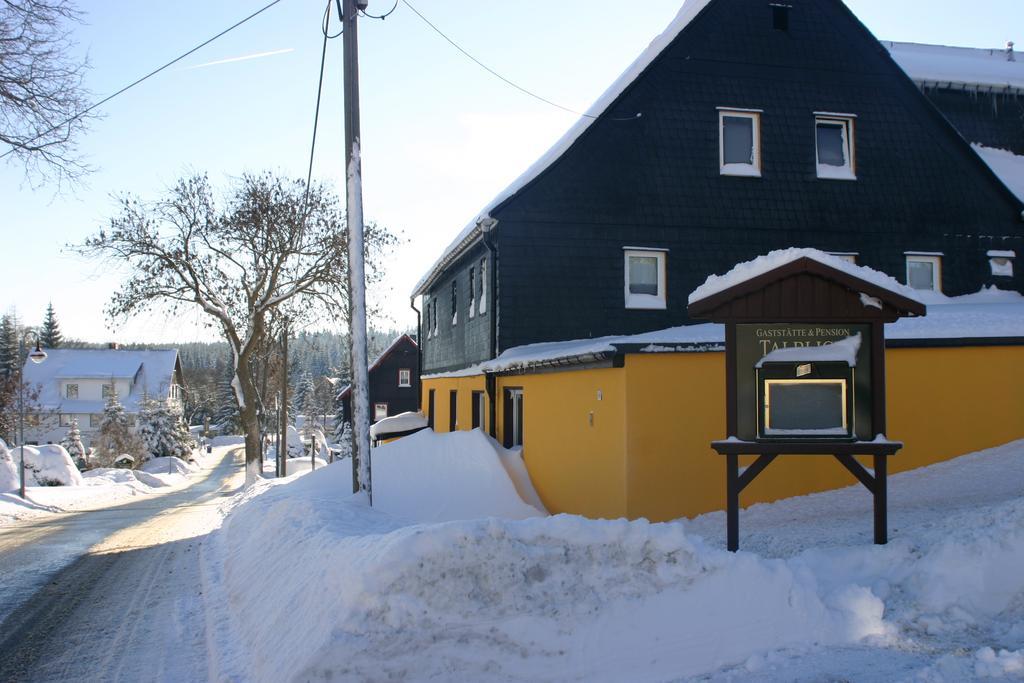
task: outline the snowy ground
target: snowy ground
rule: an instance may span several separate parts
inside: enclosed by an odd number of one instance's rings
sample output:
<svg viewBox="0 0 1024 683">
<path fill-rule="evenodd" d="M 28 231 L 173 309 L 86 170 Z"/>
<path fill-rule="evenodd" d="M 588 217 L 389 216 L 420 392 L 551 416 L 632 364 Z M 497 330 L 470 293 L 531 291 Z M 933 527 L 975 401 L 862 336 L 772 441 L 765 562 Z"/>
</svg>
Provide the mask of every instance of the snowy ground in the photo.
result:
<svg viewBox="0 0 1024 683">
<path fill-rule="evenodd" d="M 870 497 L 859 487 L 760 506 L 741 514 L 742 553 L 725 553 L 723 514 L 670 524 L 589 520 L 572 516 L 427 521 L 406 505 L 401 517 L 368 507 L 364 497 L 338 495 L 349 475 L 343 463 L 283 482 L 265 482 L 232 502 L 224 524 L 204 546 L 203 558 L 217 617 L 213 635 L 220 677 L 254 681 L 325 680 L 563 681 L 788 680 L 918 681 L 1021 680 L 1024 668 L 1024 441 L 891 478 L 891 543 L 883 548 L 870 545 Z M 456 473 L 457 487 L 425 481 L 437 498 L 465 498 L 467 482 Z M 493 486 L 490 475 L 467 492 L 475 500 L 480 485 Z M 375 451 L 378 463 L 387 461 L 387 446 Z M 429 501 L 420 506 L 430 518 L 437 505 Z M 375 472 L 386 479 L 387 466 L 375 463 Z M 509 503 L 493 490 L 496 507 Z"/>
<path fill-rule="evenodd" d="M 374 450 L 375 507 L 351 493 L 348 461 L 237 491 L 243 477 L 239 450 L 190 488 L 107 510 L 22 521 L 0 530 L 0 614 L 0 680 L 328 681 L 401 680 L 478 681 L 943 681 L 1024 680 L 1024 440 L 890 479 L 890 545 L 872 546 L 870 496 L 860 487 L 752 507 L 741 514 L 741 553 L 725 552 L 723 514 L 666 524 L 547 515 L 526 501 L 535 495 L 510 453 L 477 432 L 441 435 L 425 432 Z M 53 563 L 80 555 L 62 570 Z"/>
<path fill-rule="evenodd" d="M 190 467 L 174 457 L 175 463 L 168 463 L 168 458 L 160 458 L 151 463 L 147 462 L 142 471 L 123 470 L 106 468 L 88 471 L 82 478 L 82 484 L 73 486 L 26 486 L 26 499 L 22 500 L 16 491 L 0 492 L 0 528 L 18 520 L 41 518 L 54 514 L 80 512 L 123 504 L 136 500 L 143 496 L 160 495 L 184 488 L 193 483 L 194 478 L 187 475 L 198 471 L 204 462 L 205 454 L 196 452 L 199 464 Z M 219 451 L 221 457 L 225 451 L 222 447 Z"/>
<path fill-rule="evenodd" d="M 191 681 L 207 679 L 208 661 L 202 580 L 196 555 L 203 537 L 222 520 L 218 505 L 238 488 L 244 475 L 234 447 L 216 447 L 206 466 L 193 475 L 193 486 L 162 489 L 118 506 L 82 509 L 75 512 L 54 512 L 2 525 L 0 534 L 0 680 L 22 681 L 141 680 Z M 96 505 L 96 496 L 81 501 L 86 506 Z"/>
</svg>

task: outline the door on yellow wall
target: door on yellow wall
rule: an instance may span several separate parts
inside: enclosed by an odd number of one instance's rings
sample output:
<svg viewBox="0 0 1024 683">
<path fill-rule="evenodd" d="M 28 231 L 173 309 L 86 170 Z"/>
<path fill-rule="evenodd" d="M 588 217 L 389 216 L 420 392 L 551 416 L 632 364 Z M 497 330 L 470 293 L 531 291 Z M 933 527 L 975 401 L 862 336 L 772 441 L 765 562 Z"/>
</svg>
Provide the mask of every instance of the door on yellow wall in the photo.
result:
<svg viewBox="0 0 1024 683">
<path fill-rule="evenodd" d="M 485 395 L 483 391 L 472 391 L 472 429 L 483 428 L 483 418 L 485 407 Z"/>
<path fill-rule="evenodd" d="M 428 428 L 433 430 L 435 426 L 434 420 L 435 414 L 435 390 L 430 388 L 428 395 Z"/>
<path fill-rule="evenodd" d="M 457 390 L 451 390 L 450 393 L 449 420 L 449 431 L 452 432 L 456 431 L 458 423 L 457 416 L 457 400 L 458 394 Z"/>
<path fill-rule="evenodd" d="M 524 405 L 524 397 L 522 388 L 505 388 L 504 393 L 504 447 L 510 448 L 523 445 Z"/>
</svg>

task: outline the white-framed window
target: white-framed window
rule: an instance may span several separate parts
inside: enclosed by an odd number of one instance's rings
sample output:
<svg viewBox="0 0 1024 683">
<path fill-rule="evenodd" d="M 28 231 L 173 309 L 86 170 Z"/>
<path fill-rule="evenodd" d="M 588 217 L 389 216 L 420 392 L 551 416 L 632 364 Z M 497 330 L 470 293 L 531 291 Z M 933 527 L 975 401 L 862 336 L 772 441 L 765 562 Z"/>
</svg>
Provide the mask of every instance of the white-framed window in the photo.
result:
<svg viewBox="0 0 1024 683">
<path fill-rule="evenodd" d="M 439 334 L 438 321 L 438 300 L 435 298 L 433 308 L 433 335 L 436 336 Z"/>
<path fill-rule="evenodd" d="M 411 369 L 403 368 L 399 369 L 398 376 L 398 387 L 411 387 Z"/>
<path fill-rule="evenodd" d="M 67 414 L 61 413 L 59 417 L 59 422 L 60 426 L 71 426 L 74 416 L 71 414 Z"/>
<path fill-rule="evenodd" d="M 79 397 L 79 385 L 76 383 L 72 384 L 70 383 L 65 386 L 65 398 L 69 400 L 77 400 Z"/>
<path fill-rule="evenodd" d="M 625 307 L 633 309 L 665 309 L 667 305 L 666 286 L 666 261 L 667 251 L 662 249 L 628 247 L 624 249 L 624 283 Z"/>
<path fill-rule="evenodd" d="M 384 402 L 374 403 L 374 421 L 378 421 L 388 417 L 388 403 Z"/>
<path fill-rule="evenodd" d="M 479 298 L 479 304 L 478 308 L 480 316 L 481 315 L 485 314 L 487 310 L 487 257 L 480 259 L 479 270 L 480 277 Z"/>
<path fill-rule="evenodd" d="M 829 254 L 849 263 L 853 264 L 857 264 L 859 253 L 855 252 L 828 252 Z"/>
<path fill-rule="evenodd" d="M 991 250 L 987 252 L 992 275 L 1002 277 L 1012 277 L 1014 273 L 1013 268 L 1013 261 L 1016 256 L 1015 252 L 1010 250 Z"/>
<path fill-rule="evenodd" d="M 720 171 L 722 175 L 761 177 L 760 116 L 762 112 L 758 110 L 719 108 Z"/>
<path fill-rule="evenodd" d="M 817 177 L 824 179 L 856 180 L 855 155 L 854 115 L 819 112 L 815 114 L 816 163 Z"/>
<path fill-rule="evenodd" d="M 102 414 L 90 414 L 90 428 L 98 428 L 102 420 Z"/>
<path fill-rule="evenodd" d="M 907 273 L 906 280 L 907 285 L 915 289 L 941 292 L 941 254 L 931 253 L 919 253 L 907 252 L 906 257 L 906 269 Z"/>
<path fill-rule="evenodd" d="M 468 285 L 469 283 L 469 295 L 468 318 L 473 319 L 475 315 L 476 303 L 475 297 L 476 289 L 476 285 L 475 281 L 476 273 L 475 267 L 470 267 L 469 272 Z"/>
<path fill-rule="evenodd" d="M 115 386 L 112 382 L 111 384 L 103 384 L 101 390 L 101 395 L 104 400 L 111 398 L 115 392 Z"/>
</svg>

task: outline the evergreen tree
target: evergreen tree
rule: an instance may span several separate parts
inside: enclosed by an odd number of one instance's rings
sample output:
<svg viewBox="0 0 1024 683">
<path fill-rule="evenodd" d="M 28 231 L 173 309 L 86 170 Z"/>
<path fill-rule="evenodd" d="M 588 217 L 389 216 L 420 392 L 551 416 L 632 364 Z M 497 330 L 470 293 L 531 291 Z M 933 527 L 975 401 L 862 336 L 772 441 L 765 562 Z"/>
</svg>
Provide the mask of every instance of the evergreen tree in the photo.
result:
<svg viewBox="0 0 1024 683">
<path fill-rule="evenodd" d="M 59 327 L 51 301 L 47 308 L 40 336 L 40 342 L 44 348 L 58 348 L 62 342 L 63 338 Z"/>
<path fill-rule="evenodd" d="M 115 389 L 110 395 L 105 406 L 99 429 L 99 452 L 103 466 L 111 466 L 116 458 L 122 454 L 136 455 L 132 452 L 140 450 L 138 440 L 130 431 L 127 416 L 123 406 L 119 400 Z"/>
<path fill-rule="evenodd" d="M 231 383 L 235 371 L 230 363 L 226 365 L 225 372 L 218 384 L 217 403 L 213 417 L 212 422 L 221 433 L 232 434 L 240 432 L 241 424 L 239 408 L 234 389 Z"/>
<path fill-rule="evenodd" d="M 16 376 L 21 362 L 19 348 L 17 317 L 13 313 L 9 313 L 0 318 L 0 376 L 7 378 L 12 378 Z"/>
<path fill-rule="evenodd" d="M 81 439 L 81 433 L 77 419 L 72 418 L 68 431 L 61 443 L 80 470 L 84 470 L 88 468 L 88 464 L 86 460 L 86 451 L 83 443 Z"/>
<path fill-rule="evenodd" d="M 177 457 L 185 459 L 190 455 L 192 446 L 191 436 L 179 413 L 173 409 L 168 401 L 145 400 L 139 418 L 139 437 L 144 448 L 144 457 Z"/>
</svg>

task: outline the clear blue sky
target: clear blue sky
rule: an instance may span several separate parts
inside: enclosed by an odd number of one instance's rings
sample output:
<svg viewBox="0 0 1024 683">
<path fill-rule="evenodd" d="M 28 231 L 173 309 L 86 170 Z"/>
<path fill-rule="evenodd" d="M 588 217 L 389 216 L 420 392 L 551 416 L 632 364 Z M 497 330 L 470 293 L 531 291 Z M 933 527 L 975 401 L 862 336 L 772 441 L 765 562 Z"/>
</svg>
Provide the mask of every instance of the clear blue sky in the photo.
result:
<svg viewBox="0 0 1024 683">
<path fill-rule="evenodd" d="M 173 320 L 153 314 L 109 330 L 101 310 L 120 279 L 108 266 L 82 261 L 62 249 L 98 230 L 117 208 L 112 196 L 126 192 L 154 199 L 183 174 L 204 170 L 221 186 L 242 172 L 272 169 L 301 178 L 305 175 L 320 54 L 323 1 L 284 0 L 270 11 L 107 105 L 81 144 L 97 171 L 73 194 L 28 186 L 17 166 L 0 166 L 0 224 L 4 246 L 0 310 L 15 306 L 26 323 L 37 324 L 51 299 L 67 335 L 92 340 L 180 342 L 202 337 L 199 314 Z M 574 123 L 576 117 L 522 95 L 470 63 L 403 6 L 384 22 L 363 20 L 360 27 L 365 199 L 367 216 L 400 231 L 406 240 L 394 258 L 387 284 L 374 294 L 397 326 L 412 324 L 408 292 L 458 230 Z M 415 6 L 471 53 L 509 78 L 550 99 L 582 112 L 675 16 L 682 0 L 516 0 L 412 0 Z M 92 62 L 87 85 L 99 97 L 115 90 L 264 5 L 264 0 L 181 0 L 171 3 L 142 3 L 126 0 L 82 1 L 87 24 L 75 28 L 75 37 Z M 1024 4 L 1021 0 L 846 0 L 879 39 L 1000 48 L 1009 39 L 1024 45 Z M 341 40 L 330 45 L 315 176 L 340 183 L 342 163 Z M 194 68 L 208 62 L 267 52 L 275 55 Z M 392 0 L 371 0 L 369 11 L 379 13 L 391 8 Z"/>
</svg>

